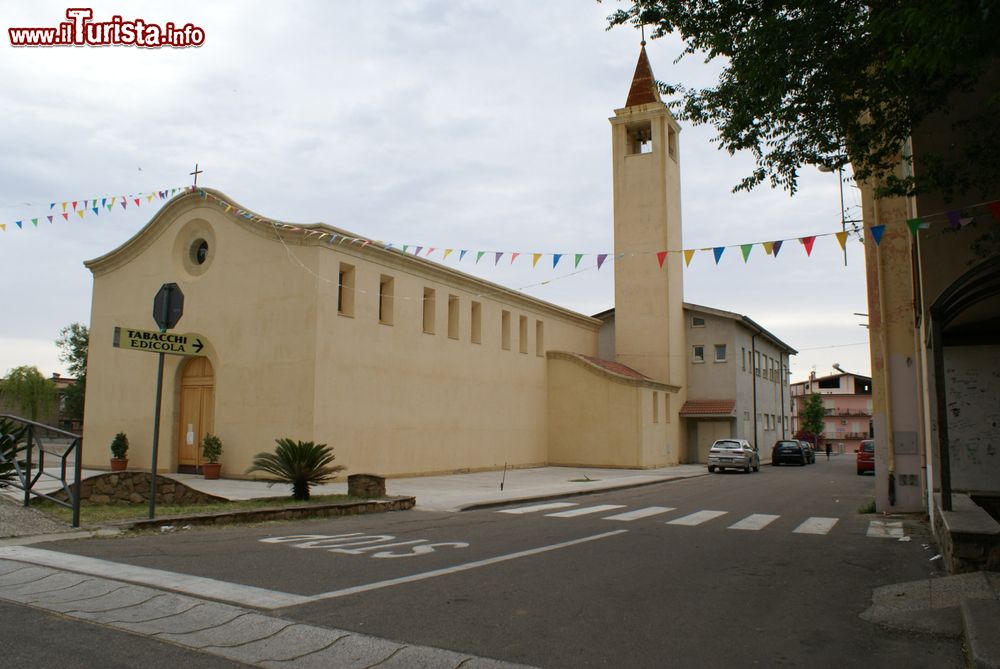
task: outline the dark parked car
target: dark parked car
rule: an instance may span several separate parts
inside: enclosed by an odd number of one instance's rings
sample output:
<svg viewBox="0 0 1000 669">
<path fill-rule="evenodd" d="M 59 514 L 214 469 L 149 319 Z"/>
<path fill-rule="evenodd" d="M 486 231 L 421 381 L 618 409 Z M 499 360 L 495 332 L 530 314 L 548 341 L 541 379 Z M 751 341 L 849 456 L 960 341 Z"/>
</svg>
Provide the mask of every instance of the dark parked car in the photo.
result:
<svg viewBox="0 0 1000 669">
<path fill-rule="evenodd" d="M 792 463 L 804 466 L 808 461 L 808 456 L 802 444 L 797 440 L 778 440 L 772 448 L 772 465 L 776 465 L 784 463 Z"/>
<path fill-rule="evenodd" d="M 856 458 L 857 474 L 862 475 L 867 471 L 875 472 L 875 461 L 874 444 L 873 440 L 864 440 L 856 451 Z"/>
<path fill-rule="evenodd" d="M 815 452 L 813 446 L 809 441 L 803 440 L 799 440 L 800 444 L 802 445 L 807 457 L 807 462 L 810 464 L 815 464 L 816 459 Z"/>
</svg>

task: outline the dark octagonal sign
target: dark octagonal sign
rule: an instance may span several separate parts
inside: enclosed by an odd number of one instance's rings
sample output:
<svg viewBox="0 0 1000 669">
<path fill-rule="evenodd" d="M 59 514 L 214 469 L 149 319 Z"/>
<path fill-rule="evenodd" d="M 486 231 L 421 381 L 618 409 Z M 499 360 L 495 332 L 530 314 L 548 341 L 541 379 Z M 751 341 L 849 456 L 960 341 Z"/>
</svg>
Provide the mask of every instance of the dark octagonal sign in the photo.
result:
<svg viewBox="0 0 1000 669">
<path fill-rule="evenodd" d="M 161 330 L 167 330 L 173 328 L 181 318 L 183 311 L 184 296 L 177 283 L 165 283 L 161 287 L 154 298 L 153 309 L 154 320 Z"/>
</svg>

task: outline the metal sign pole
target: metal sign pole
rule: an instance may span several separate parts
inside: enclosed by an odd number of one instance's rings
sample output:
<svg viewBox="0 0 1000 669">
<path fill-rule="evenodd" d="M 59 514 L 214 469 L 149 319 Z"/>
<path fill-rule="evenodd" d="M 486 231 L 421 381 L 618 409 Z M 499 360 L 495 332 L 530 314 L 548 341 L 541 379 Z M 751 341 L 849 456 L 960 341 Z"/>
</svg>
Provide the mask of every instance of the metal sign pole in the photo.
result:
<svg viewBox="0 0 1000 669">
<path fill-rule="evenodd" d="M 155 516 L 158 449 L 162 388 L 162 380 L 164 364 L 164 353 L 158 353 L 158 365 L 154 419 L 152 450 L 151 483 L 150 486 L 149 509 L 149 519 L 153 519 Z"/>
</svg>

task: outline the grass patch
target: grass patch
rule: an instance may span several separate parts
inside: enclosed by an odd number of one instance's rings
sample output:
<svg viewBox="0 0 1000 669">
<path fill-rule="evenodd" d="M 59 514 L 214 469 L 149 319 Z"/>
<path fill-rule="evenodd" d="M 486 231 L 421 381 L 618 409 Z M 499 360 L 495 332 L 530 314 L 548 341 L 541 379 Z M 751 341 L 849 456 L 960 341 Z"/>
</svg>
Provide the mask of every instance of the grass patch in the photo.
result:
<svg viewBox="0 0 1000 669">
<path fill-rule="evenodd" d="M 236 511 L 305 505 L 313 505 L 364 500 L 346 495 L 314 495 L 307 501 L 298 501 L 288 497 L 251 499 L 209 504 L 188 505 L 157 504 L 155 516 L 160 517 L 206 513 L 223 513 Z M 82 525 L 114 521 L 144 519 L 148 517 L 148 503 L 139 504 L 81 505 L 80 518 Z M 55 518 L 68 523 L 71 522 L 72 510 L 46 500 L 32 501 L 31 506 Z"/>
<path fill-rule="evenodd" d="M 874 499 L 870 499 L 859 507 L 858 506 L 857 513 L 862 514 L 872 514 L 876 512 L 876 504 Z"/>
</svg>

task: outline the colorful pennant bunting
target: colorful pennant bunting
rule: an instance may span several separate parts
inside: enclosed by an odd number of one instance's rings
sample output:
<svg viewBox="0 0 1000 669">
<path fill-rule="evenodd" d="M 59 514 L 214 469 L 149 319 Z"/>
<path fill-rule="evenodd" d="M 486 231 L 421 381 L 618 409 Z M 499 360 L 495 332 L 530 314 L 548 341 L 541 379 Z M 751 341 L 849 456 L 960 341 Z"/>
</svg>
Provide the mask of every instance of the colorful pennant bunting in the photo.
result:
<svg viewBox="0 0 1000 669">
<path fill-rule="evenodd" d="M 802 243 L 806 250 L 807 256 L 811 256 L 811 252 L 816 238 L 816 236 L 808 236 L 800 238 L 800 242 Z"/>
<path fill-rule="evenodd" d="M 695 250 L 685 250 L 683 251 L 685 262 L 685 267 L 689 266 L 692 259 L 695 253 Z"/>
<path fill-rule="evenodd" d="M 741 248 L 742 256 L 745 264 L 746 263 L 754 245 L 752 244 L 744 244 L 739 248 Z"/>
</svg>

